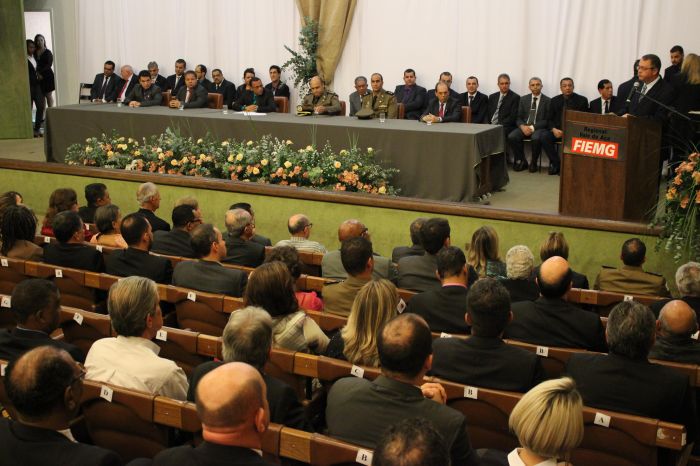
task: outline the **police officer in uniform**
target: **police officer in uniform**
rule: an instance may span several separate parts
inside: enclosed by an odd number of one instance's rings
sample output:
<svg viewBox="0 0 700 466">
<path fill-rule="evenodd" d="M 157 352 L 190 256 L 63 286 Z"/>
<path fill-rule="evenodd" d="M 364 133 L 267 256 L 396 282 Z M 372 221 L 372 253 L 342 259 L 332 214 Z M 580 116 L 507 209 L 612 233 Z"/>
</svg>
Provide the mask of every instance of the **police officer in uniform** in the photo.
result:
<svg viewBox="0 0 700 466">
<path fill-rule="evenodd" d="M 320 77 L 314 76 L 310 81 L 310 93 L 305 96 L 302 102 L 297 109 L 299 114 L 316 112 L 317 114 L 336 115 L 340 114 L 341 110 L 340 102 L 337 94 L 326 90 L 325 85 Z"/>
<path fill-rule="evenodd" d="M 379 118 L 380 113 L 385 113 L 387 119 L 396 119 L 398 114 L 397 109 L 396 99 L 393 93 L 383 89 L 383 79 L 382 75 L 378 73 L 371 74 L 371 82 L 372 92 L 362 97 L 362 110 L 370 109 L 373 113 L 372 118 Z"/>
</svg>

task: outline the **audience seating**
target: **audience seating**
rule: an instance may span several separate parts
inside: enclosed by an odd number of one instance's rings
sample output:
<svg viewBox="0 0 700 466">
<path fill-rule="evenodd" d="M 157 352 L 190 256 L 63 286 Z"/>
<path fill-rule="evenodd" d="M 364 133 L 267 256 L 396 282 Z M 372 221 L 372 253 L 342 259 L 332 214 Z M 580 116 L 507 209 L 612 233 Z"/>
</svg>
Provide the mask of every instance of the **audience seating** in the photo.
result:
<svg viewBox="0 0 700 466">
<path fill-rule="evenodd" d="M 91 83 L 83 83 L 81 82 L 79 86 L 79 97 L 78 104 L 81 104 L 83 100 L 84 101 L 90 101 L 90 94 L 93 84 Z"/>
<path fill-rule="evenodd" d="M 223 107 L 223 94 L 217 93 L 208 93 L 207 104 L 208 104 L 208 108 L 213 109 L 222 109 Z"/>
<path fill-rule="evenodd" d="M 96 310 L 99 306 L 98 292 L 85 283 L 85 274 L 90 273 L 79 269 L 65 268 L 39 262 L 25 261 L 25 275 L 29 277 L 40 278 L 48 278 L 53 280 L 61 293 L 62 304 L 69 306 L 90 310 Z"/>
<path fill-rule="evenodd" d="M 572 303 L 590 305 L 598 308 L 598 312 L 602 315 L 607 315 L 612 307 L 617 303 L 628 300 L 634 300 L 646 305 L 650 305 L 660 301 L 667 300 L 667 297 L 645 295 L 621 293 L 605 291 L 580 289 L 572 288 L 567 294 L 565 299 Z"/>
<path fill-rule="evenodd" d="M 277 107 L 277 112 L 280 113 L 289 113 L 289 100 L 287 97 L 281 96 L 275 96 L 274 99 L 275 103 Z"/>
</svg>

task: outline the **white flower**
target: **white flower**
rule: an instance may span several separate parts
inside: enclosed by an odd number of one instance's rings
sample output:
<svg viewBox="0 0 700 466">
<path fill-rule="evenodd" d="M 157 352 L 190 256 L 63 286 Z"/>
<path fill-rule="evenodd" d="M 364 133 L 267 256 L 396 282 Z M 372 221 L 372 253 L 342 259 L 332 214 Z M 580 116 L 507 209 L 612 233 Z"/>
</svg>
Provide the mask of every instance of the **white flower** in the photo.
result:
<svg viewBox="0 0 700 466">
<path fill-rule="evenodd" d="M 262 159 L 260 162 L 261 165 L 263 166 L 267 166 L 268 164 L 268 160 L 266 159 Z"/>
<path fill-rule="evenodd" d="M 93 150 L 91 146 L 87 146 L 85 149 L 85 153 L 89 153 L 93 151 L 91 150 Z"/>
<path fill-rule="evenodd" d="M 156 150 L 157 154 L 158 152 L 159 154 L 163 152 L 162 148 L 158 147 Z"/>
<path fill-rule="evenodd" d="M 290 145 L 294 143 L 290 140 L 287 140 L 286 143 L 286 145 Z"/>
<path fill-rule="evenodd" d="M 221 144 L 221 146 L 225 146 L 224 147 L 229 145 L 229 142 L 227 141 L 223 141 Z"/>
<path fill-rule="evenodd" d="M 199 139 L 198 139 L 196 143 L 199 144 L 203 143 L 203 139 L 201 138 Z"/>
<path fill-rule="evenodd" d="M 305 149 L 308 152 L 313 151 L 313 147 L 311 145 L 307 145 Z"/>
<path fill-rule="evenodd" d="M 368 147 L 367 150 L 368 153 L 372 153 L 373 152 L 373 148 L 372 147 Z"/>
<path fill-rule="evenodd" d="M 343 149 L 343 150 L 340 151 L 340 155 L 343 156 L 344 156 L 348 155 L 348 151 Z"/>
<path fill-rule="evenodd" d="M 253 141 L 251 140 L 249 140 L 246 144 L 247 146 L 251 146 L 253 145 Z"/>
</svg>

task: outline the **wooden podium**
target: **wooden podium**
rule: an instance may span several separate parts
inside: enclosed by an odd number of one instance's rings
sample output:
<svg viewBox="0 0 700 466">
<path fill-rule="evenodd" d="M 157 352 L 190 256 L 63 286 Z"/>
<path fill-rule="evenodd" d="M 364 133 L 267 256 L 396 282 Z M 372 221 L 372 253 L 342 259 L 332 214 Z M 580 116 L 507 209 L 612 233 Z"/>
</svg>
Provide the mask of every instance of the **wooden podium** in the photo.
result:
<svg viewBox="0 0 700 466">
<path fill-rule="evenodd" d="M 661 127 L 659 123 L 647 119 L 632 117 L 624 118 L 613 115 L 604 115 L 574 111 L 567 111 L 565 116 L 561 168 L 559 213 L 566 215 L 592 218 L 639 222 L 645 222 L 653 212 L 658 196 L 659 163 L 661 140 Z"/>
</svg>

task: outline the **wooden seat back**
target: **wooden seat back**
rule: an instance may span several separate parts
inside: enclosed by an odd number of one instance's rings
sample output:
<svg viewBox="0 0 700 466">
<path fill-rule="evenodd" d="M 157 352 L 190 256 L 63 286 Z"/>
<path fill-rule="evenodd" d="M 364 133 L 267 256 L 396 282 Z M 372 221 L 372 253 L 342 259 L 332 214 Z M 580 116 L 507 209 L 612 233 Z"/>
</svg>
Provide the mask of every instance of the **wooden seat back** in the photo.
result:
<svg viewBox="0 0 700 466">
<path fill-rule="evenodd" d="M 12 295 L 11 294 L 15 286 L 26 278 L 25 269 L 25 260 L 9 258 L 7 257 L 0 257 L 0 283 L 0 294 Z"/>
<path fill-rule="evenodd" d="M 109 316 L 66 306 L 61 306 L 59 321 L 60 328 L 62 329 L 65 341 L 76 346 L 86 355 L 94 342 L 102 338 L 110 337 L 114 335 Z"/>
<path fill-rule="evenodd" d="M 100 302 L 99 294 L 92 288 L 85 283 L 85 270 L 62 267 L 39 262 L 25 261 L 25 275 L 29 277 L 49 279 L 53 280 L 61 293 L 61 300 L 62 304 L 73 307 L 90 310 L 95 310 Z"/>
<path fill-rule="evenodd" d="M 464 123 L 471 123 L 472 121 L 472 111 L 471 107 L 467 106 L 462 106 L 461 109 L 461 117 L 460 121 Z"/>
<path fill-rule="evenodd" d="M 289 113 L 290 108 L 289 107 L 289 100 L 287 97 L 281 96 L 275 96 L 274 99 L 275 103 L 277 107 L 277 112 L 280 113 Z"/>
<path fill-rule="evenodd" d="M 217 93 L 208 93 L 207 102 L 208 108 L 213 109 L 223 109 L 223 94 Z"/>
</svg>

